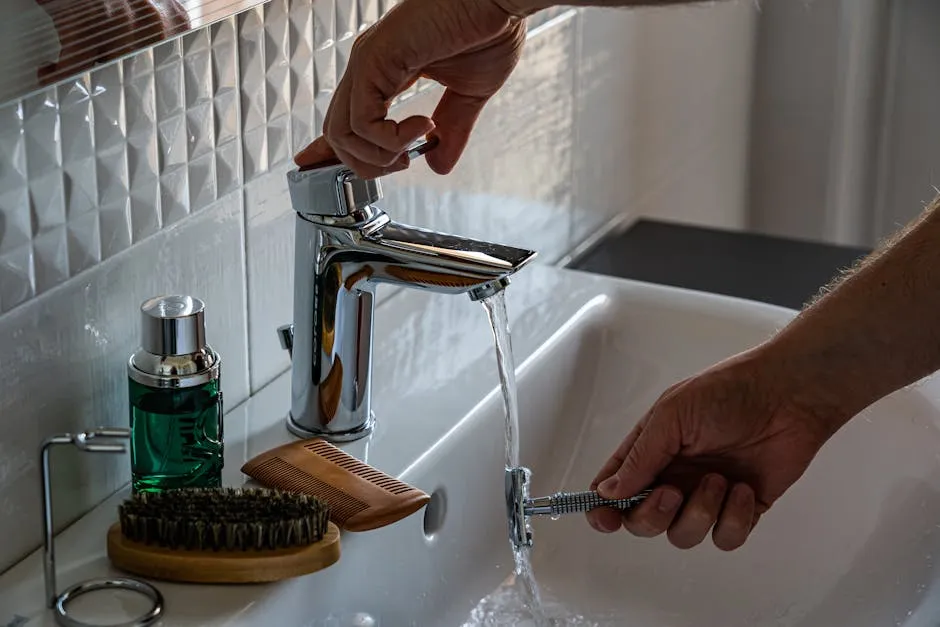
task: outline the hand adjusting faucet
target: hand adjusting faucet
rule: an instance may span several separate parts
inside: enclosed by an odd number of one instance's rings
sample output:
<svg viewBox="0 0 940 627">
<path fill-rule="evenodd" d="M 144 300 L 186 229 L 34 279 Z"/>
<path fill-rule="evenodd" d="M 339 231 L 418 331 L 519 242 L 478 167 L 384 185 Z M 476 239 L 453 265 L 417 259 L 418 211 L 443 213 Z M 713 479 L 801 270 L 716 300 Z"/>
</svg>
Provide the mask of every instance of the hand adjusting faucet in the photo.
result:
<svg viewBox="0 0 940 627">
<path fill-rule="evenodd" d="M 344 165 L 335 162 L 288 172 L 288 182 L 295 218 L 294 322 L 278 329 L 282 346 L 292 353 L 290 432 L 300 437 L 320 437 L 336 442 L 356 440 L 369 434 L 373 427 L 371 392 L 374 299 L 377 283 L 387 283 L 452 294 L 467 294 L 476 301 L 505 289 L 511 276 L 536 256 L 536 252 L 469 239 L 398 224 L 374 204 L 382 198 L 381 181 L 361 179 Z M 421 142 L 408 152 L 413 159 L 433 148 L 436 142 Z"/>
</svg>

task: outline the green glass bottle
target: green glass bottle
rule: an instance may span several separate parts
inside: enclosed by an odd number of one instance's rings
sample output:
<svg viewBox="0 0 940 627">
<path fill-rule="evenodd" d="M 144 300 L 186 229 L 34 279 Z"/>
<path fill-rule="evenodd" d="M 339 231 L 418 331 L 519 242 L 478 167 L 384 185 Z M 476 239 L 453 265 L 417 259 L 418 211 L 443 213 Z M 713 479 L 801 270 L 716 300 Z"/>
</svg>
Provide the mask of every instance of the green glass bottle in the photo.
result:
<svg viewBox="0 0 940 627">
<path fill-rule="evenodd" d="M 220 388 L 220 358 L 205 341 L 204 302 L 188 296 L 162 296 L 142 303 L 142 346 L 128 362 L 131 445 L 132 488 L 134 492 L 152 492 L 184 487 L 220 487 L 223 464 L 222 394 Z"/>
</svg>

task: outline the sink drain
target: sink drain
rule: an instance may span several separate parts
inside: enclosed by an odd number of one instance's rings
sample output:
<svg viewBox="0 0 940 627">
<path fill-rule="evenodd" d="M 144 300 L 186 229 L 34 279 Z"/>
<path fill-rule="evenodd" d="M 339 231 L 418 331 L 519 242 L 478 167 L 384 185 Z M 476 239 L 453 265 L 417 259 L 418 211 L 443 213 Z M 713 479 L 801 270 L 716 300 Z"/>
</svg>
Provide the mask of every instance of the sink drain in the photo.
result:
<svg viewBox="0 0 940 627">
<path fill-rule="evenodd" d="M 446 501 L 446 494 L 443 488 L 439 488 L 432 493 L 428 503 L 425 508 L 423 526 L 424 534 L 427 540 L 433 540 L 434 536 L 443 526 L 446 515 L 447 506 Z"/>
</svg>

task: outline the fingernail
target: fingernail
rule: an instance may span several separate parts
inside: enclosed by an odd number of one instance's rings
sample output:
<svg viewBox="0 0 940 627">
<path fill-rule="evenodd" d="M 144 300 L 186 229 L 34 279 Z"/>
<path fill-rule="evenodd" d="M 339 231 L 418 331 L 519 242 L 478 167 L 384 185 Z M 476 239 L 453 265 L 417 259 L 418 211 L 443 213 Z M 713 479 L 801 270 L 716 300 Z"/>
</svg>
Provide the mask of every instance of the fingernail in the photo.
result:
<svg viewBox="0 0 940 627">
<path fill-rule="evenodd" d="M 672 490 L 664 490 L 661 494 L 658 506 L 659 511 L 663 513 L 667 513 L 671 512 L 677 508 L 681 502 L 682 496 L 678 493 Z"/>
<path fill-rule="evenodd" d="M 617 490 L 619 483 L 619 479 L 617 475 L 613 475 L 599 484 L 598 491 L 602 496 L 612 496 Z"/>
</svg>

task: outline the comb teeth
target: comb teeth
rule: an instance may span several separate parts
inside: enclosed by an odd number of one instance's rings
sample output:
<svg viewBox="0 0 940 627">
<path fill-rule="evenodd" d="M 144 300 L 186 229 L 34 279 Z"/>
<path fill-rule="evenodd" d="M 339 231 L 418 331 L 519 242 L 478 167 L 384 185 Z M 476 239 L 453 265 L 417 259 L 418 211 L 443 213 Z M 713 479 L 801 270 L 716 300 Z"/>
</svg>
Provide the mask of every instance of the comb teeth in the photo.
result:
<svg viewBox="0 0 940 627">
<path fill-rule="evenodd" d="M 410 486 L 374 468 L 363 463 L 354 457 L 335 447 L 328 444 L 323 440 L 304 443 L 304 448 L 313 453 L 321 456 L 340 467 L 368 481 L 374 485 L 394 495 L 400 495 L 415 489 Z"/>
<path fill-rule="evenodd" d="M 255 479 L 266 485 L 279 485 L 281 489 L 310 494 L 317 495 L 329 503 L 331 519 L 338 525 L 343 525 L 350 518 L 367 509 L 368 505 L 339 488 L 332 486 L 288 463 L 279 457 L 272 457 L 259 465 L 251 472 Z"/>
<path fill-rule="evenodd" d="M 330 505 L 331 519 L 342 529 L 348 531 L 363 531 L 391 524 L 421 509 L 431 499 L 428 494 L 380 471 L 350 455 L 322 438 L 315 438 L 310 440 L 294 441 L 258 455 L 246 462 L 242 467 L 243 472 L 266 486 L 319 496 Z"/>
</svg>

